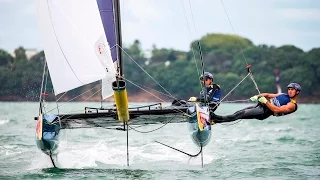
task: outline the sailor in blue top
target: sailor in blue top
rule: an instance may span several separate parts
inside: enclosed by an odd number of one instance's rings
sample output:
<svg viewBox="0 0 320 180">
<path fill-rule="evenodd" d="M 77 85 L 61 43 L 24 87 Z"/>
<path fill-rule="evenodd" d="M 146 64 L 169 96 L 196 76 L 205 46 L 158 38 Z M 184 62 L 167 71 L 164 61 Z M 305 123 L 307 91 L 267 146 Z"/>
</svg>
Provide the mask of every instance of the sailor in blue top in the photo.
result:
<svg viewBox="0 0 320 180">
<path fill-rule="evenodd" d="M 277 94 L 262 93 L 262 94 L 251 97 L 250 100 L 254 102 L 258 101 L 258 105 L 248 107 L 244 109 L 238 111 L 233 114 L 225 116 L 216 115 L 216 114 L 211 115 L 213 123 L 221 123 L 234 121 L 240 119 L 254 119 L 263 120 L 267 118 L 272 115 L 277 116 L 281 116 L 286 115 L 292 113 L 296 111 L 298 107 L 296 102 L 297 98 L 301 91 L 301 86 L 297 83 L 290 83 L 287 87 L 289 92 L 286 94 L 283 93 Z"/>
<path fill-rule="evenodd" d="M 217 108 L 219 104 L 221 96 L 221 90 L 219 85 L 214 83 L 213 80 L 213 76 L 211 73 L 207 72 L 205 72 L 200 78 L 201 83 L 204 84 L 204 88 L 203 89 L 200 93 L 200 97 L 190 97 L 189 102 L 194 102 L 198 101 L 200 102 L 204 102 L 208 103 L 210 108 L 210 112 L 214 112 Z"/>
</svg>

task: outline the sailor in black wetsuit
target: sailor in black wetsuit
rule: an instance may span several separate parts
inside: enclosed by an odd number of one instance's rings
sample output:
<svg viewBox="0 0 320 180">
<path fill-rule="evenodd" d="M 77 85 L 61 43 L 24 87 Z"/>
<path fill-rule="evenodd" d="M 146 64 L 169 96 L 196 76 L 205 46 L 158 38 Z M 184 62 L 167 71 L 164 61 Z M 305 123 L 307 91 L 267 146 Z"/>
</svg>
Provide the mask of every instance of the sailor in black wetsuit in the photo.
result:
<svg viewBox="0 0 320 180">
<path fill-rule="evenodd" d="M 199 77 L 202 84 L 204 84 L 203 90 L 200 93 L 200 97 L 190 97 L 189 102 L 199 102 L 208 103 L 211 114 L 212 113 L 216 110 L 219 105 L 221 96 L 221 90 L 219 85 L 214 83 L 213 80 L 213 76 L 212 74 L 208 72 L 204 72 L 204 75 Z"/>
<path fill-rule="evenodd" d="M 216 114 L 211 115 L 212 124 L 215 123 L 221 123 L 234 121 L 240 119 L 254 119 L 263 120 L 267 118 L 272 115 L 277 116 L 281 116 L 289 114 L 295 112 L 298 108 L 296 100 L 301 91 L 301 86 L 297 83 L 291 83 L 287 86 L 288 90 L 288 94 L 274 94 L 262 93 L 261 95 L 257 95 L 250 98 L 251 101 L 255 102 L 259 101 L 257 105 L 246 108 L 238 111 L 233 114 L 225 116 L 216 115 Z"/>
</svg>

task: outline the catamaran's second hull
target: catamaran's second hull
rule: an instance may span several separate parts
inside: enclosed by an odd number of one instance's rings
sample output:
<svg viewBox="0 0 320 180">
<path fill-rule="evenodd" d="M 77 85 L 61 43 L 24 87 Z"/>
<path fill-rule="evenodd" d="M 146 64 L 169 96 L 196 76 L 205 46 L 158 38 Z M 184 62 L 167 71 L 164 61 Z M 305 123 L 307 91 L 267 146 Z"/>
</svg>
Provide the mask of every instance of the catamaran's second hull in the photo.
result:
<svg viewBox="0 0 320 180">
<path fill-rule="evenodd" d="M 189 130 L 191 137 L 195 144 L 199 146 L 199 147 L 203 147 L 206 146 L 209 142 L 211 138 L 211 125 L 209 122 L 209 114 L 208 107 L 205 106 L 201 107 L 197 104 L 194 105 L 196 106 L 190 107 L 188 108 L 187 113 L 188 114 L 187 119 L 189 126 Z"/>
<path fill-rule="evenodd" d="M 61 128 L 60 121 L 59 117 L 54 115 L 45 114 L 44 116 L 40 115 L 38 119 L 36 133 L 36 142 L 39 149 L 46 154 L 50 156 L 53 155 L 57 154 L 59 143 L 59 133 Z"/>
</svg>

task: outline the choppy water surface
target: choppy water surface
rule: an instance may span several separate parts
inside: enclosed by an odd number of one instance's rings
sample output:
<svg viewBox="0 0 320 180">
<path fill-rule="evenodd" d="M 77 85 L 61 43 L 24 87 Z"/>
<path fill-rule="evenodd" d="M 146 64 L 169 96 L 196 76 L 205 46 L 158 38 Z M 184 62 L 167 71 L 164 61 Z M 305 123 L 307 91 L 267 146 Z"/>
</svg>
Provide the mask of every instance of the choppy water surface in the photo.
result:
<svg viewBox="0 0 320 180">
<path fill-rule="evenodd" d="M 201 157 L 192 158 L 156 143 L 155 140 L 171 145 L 190 153 L 197 153 L 198 149 L 192 142 L 188 133 L 187 123 L 173 124 L 167 125 L 157 131 L 145 134 L 129 131 L 130 166 L 126 167 L 126 132 L 96 128 L 92 129 L 85 129 L 67 130 L 63 132 L 61 152 L 58 156 L 58 165 L 60 169 L 51 168 L 51 164 L 49 158 L 38 150 L 34 138 L 36 121 L 32 118 L 38 114 L 38 103 L 19 103 L 13 102 L 11 103 L 0 103 L 0 179 L 107 179 L 196 179 L 200 178 L 205 179 L 320 179 L 320 105 L 300 105 L 296 113 L 283 117 L 272 117 L 265 121 L 251 120 L 244 120 L 233 125 L 223 125 L 219 124 L 212 127 L 212 140 L 204 149 L 204 168 L 201 168 Z M 217 114 L 227 114 L 244 107 L 249 104 L 222 104 L 217 111 Z M 60 108 L 61 111 L 68 111 L 78 109 L 83 110 L 84 104 L 76 103 L 69 103 Z M 161 125 L 148 125 L 138 130 L 145 131 L 157 128 Z M 86 103 L 90 106 L 99 106 L 99 103 Z M 56 104 L 49 104 L 50 108 Z"/>
</svg>

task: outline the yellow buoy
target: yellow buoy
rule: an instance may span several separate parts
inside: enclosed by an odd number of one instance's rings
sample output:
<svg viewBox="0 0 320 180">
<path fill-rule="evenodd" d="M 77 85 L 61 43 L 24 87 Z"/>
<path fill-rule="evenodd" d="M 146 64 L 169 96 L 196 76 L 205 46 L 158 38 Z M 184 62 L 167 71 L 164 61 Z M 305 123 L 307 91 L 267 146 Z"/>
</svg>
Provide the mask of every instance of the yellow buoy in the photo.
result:
<svg viewBox="0 0 320 180">
<path fill-rule="evenodd" d="M 130 119 L 129 115 L 128 104 L 128 100 L 127 96 L 126 85 L 125 81 L 121 80 L 117 80 L 112 83 L 112 87 L 114 91 L 114 98 L 116 103 L 117 113 L 119 121 L 124 122 L 128 122 L 129 118 Z"/>
</svg>

